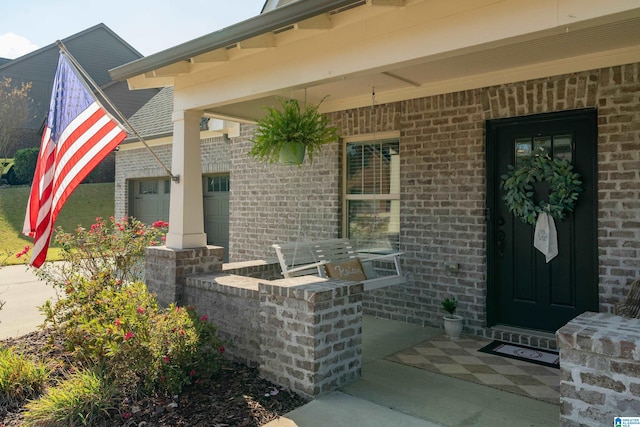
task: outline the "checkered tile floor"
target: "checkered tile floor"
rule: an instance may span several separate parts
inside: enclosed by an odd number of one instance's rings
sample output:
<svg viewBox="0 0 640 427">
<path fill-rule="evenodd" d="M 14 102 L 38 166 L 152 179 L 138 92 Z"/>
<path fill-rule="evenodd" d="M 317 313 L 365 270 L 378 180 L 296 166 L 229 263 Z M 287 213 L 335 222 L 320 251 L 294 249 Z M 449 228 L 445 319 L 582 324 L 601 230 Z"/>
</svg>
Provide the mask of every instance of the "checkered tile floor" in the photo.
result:
<svg viewBox="0 0 640 427">
<path fill-rule="evenodd" d="M 474 337 L 463 337 L 458 340 L 451 340 L 443 334 L 410 348 L 397 353 L 386 358 L 387 360 L 476 383 L 558 405 L 559 397 L 560 370 L 518 360 L 478 352 L 479 349 L 487 345 L 492 341 Z"/>
</svg>

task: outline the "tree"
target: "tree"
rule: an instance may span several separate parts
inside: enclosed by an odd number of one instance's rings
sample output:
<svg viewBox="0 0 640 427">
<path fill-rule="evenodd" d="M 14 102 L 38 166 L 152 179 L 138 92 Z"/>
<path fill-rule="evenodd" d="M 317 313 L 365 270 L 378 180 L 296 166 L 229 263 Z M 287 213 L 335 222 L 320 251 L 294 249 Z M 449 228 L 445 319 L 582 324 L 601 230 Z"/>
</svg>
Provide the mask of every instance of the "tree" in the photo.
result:
<svg viewBox="0 0 640 427">
<path fill-rule="evenodd" d="M 0 80 L 0 157 L 7 158 L 17 144 L 20 133 L 26 126 L 30 117 L 32 102 L 29 93 L 32 85 L 31 82 L 14 85 L 11 78 L 5 77 Z"/>
<path fill-rule="evenodd" d="M 16 184 L 31 184 L 34 176 L 36 167 L 39 150 L 39 148 L 27 148 L 18 150 L 15 152 L 14 161 L 15 181 Z"/>
</svg>

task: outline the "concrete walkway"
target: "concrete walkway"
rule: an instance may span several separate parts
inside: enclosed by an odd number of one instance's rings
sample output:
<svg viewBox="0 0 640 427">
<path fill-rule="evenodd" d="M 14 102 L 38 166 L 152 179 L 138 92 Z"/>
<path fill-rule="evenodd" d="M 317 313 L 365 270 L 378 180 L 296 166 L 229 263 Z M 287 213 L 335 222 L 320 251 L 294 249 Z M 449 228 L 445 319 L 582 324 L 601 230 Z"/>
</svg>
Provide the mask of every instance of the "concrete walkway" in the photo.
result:
<svg viewBox="0 0 640 427">
<path fill-rule="evenodd" d="M 557 426 L 559 422 L 559 407 L 557 406 L 450 377 L 383 360 L 387 356 L 442 333 L 439 329 L 427 328 L 365 316 L 363 324 L 363 366 L 361 378 L 343 387 L 339 391 L 321 397 L 275 421 L 268 423 L 265 427 L 314 427 L 318 426 L 351 427 L 415 426 L 424 427 L 443 426 L 447 427 L 470 426 L 505 427 L 519 426 L 544 427 Z"/>
<path fill-rule="evenodd" d="M 14 265 L 0 268 L 0 300 L 6 302 L 0 313 L 0 339 L 20 336 L 35 330 L 43 323 L 44 317 L 37 308 L 51 298 L 57 298 L 54 288 L 41 281 L 24 265 Z"/>
</svg>

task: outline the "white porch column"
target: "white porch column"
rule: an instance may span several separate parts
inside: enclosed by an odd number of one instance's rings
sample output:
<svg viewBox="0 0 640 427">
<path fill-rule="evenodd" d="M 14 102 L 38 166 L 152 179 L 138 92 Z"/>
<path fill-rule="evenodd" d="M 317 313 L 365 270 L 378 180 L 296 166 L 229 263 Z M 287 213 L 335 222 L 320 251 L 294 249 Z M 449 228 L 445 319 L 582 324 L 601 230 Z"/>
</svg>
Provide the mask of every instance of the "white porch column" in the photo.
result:
<svg viewBox="0 0 640 427">
<path fill-rule="evenodd" d="M 172 117 L 174 125 L 171 171 L 175 175 L 181 175 L 178 183 L 172 181 L 171 186 L 169 220 L 169 229 L 165 239 L 167 248 L 181 249 L 205 247 L 207 241 L 204 229 L 202 180 L 201 165 L 200 136 L 200 129 L 201 111 L 195 110 L 174 111 Z"/>
</svg>

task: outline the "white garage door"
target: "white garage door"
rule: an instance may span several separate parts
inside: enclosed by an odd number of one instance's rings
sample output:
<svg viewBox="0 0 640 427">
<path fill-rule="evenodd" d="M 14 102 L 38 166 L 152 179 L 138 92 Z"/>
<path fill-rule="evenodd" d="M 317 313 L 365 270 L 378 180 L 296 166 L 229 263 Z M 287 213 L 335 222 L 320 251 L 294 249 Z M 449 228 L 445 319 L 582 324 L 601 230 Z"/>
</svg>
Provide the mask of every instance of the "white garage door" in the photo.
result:
<svg viewBox="0 0 640 427">
<path fill-rule="evenodd" d="M 155 179 L 151 180 L 136 180 L 131 182 L 131 187 L 133 202 L 131 214 L 140 221 L 146 224 L 151 224 L 156 221 L 160 220 L 165 221 L 169 221 L 169 206 L 170 184 L 169 179 Z"/>
<path fill-rule="evenodd" d="M 204 230 L 207 235 L 207 244 L 225 247 L 225 262 L 228 262 L 229 234 L 229 192 L 230 180 L 229 175 L 203 176 L 203 198 L 204 220 Z M 130 185 L 132 204 L 131 215 L 147 225 L 159 220 L 169 221 L 170 185 L 170 179 L 160 179 L 132 180 Z"/>
<path fill-rule="evenodd" d="M 229 175 L 217 175 L 215 176 L 205 176 L 203 180 L 204 199 L 203 200 L 204 210 L 205 232 L 207 235 L 207 243 L 212 245 L 225 247 L 225 257 L 224 261 L 228 263 L 229 233 L 229 195 L 230 179 Z"/>
</svg>

